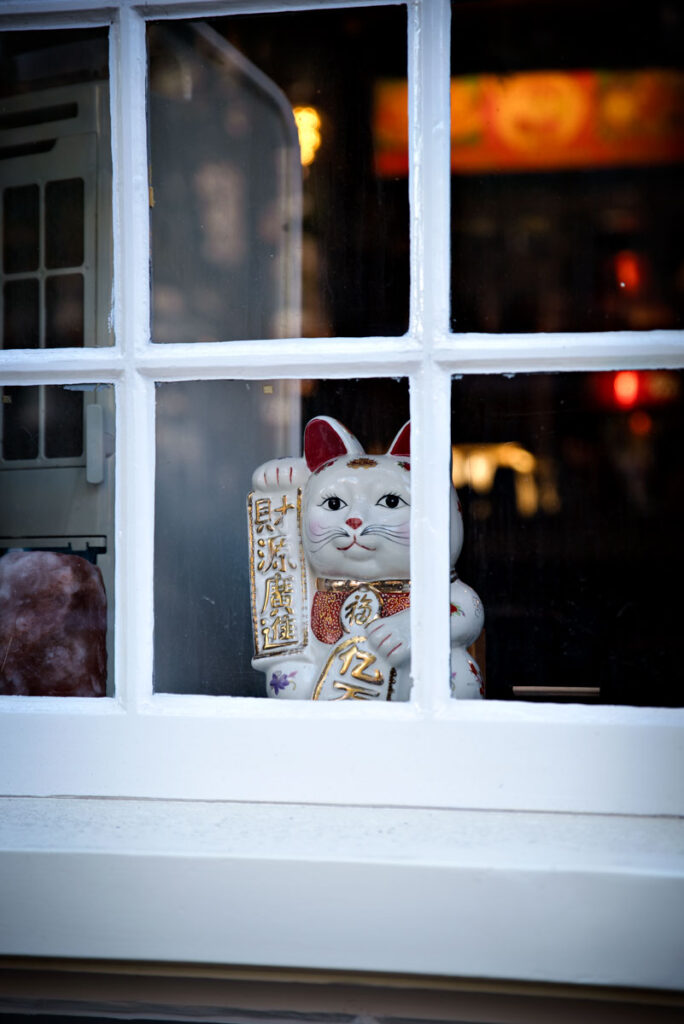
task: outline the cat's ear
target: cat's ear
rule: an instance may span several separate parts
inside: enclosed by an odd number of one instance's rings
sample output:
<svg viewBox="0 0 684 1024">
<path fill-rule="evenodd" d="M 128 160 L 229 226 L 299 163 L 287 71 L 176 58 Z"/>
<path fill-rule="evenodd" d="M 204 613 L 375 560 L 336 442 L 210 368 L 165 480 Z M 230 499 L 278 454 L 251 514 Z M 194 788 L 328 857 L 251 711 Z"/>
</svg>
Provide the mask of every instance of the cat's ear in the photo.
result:
<svg viewBox="0 0 684 1024">
<path fill-rule="evenodd" d="M 310 420 L 305 429 L 304 440 L 304 455 L 310 471 L 314 472 L 325 463 L 341 455 L 363 455 L 363 448 L 355 437 L 341 424 L 333 418 L 325 416 L 321 416 Z"/>
<path fill-rule="evenodd" d="M 406 457 L 410 457 L 410 421 L 408 421 L 401 429 L 392 443 L 387 453 L 389 455 Z"/>
</svg>

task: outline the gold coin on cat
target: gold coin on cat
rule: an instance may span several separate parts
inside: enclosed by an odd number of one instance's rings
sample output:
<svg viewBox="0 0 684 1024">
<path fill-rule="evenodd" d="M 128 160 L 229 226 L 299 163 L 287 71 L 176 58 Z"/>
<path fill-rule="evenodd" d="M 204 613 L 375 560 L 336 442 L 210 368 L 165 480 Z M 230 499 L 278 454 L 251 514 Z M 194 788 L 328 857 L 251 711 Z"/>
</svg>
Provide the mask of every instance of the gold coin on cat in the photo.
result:
<svg viewBox="0 0 684 1024">
<path fill-rule="evenodd" d="M 382 609 L 382 602 L 380 597 L 372 587 L 363 586 L 356 589 L 345 599 L 340 612 L 340 621 L 344 632 L 350 632 L 357 627 L 364 627 L 380 617 Z"/>
</svg>

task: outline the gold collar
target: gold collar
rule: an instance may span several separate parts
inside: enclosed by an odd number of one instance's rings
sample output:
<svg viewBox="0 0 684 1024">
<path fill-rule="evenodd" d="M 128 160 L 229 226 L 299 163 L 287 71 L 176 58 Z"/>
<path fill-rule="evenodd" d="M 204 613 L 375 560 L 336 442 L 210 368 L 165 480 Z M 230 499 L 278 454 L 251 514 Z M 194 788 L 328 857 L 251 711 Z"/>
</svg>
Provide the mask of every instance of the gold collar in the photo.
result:
<svg viewBox="0 0 684 1024">
<path fill-rule="evenodd" d="M 381 593 L 403 593 L 410 592 L 410 579 L 405 579 L 363 581 L 351 579 L 316 578 L 316 587 L 318 591 L 338 593 L 343 592 L 350 592 L 360 587 L 367 587 Z"/>
</svg>

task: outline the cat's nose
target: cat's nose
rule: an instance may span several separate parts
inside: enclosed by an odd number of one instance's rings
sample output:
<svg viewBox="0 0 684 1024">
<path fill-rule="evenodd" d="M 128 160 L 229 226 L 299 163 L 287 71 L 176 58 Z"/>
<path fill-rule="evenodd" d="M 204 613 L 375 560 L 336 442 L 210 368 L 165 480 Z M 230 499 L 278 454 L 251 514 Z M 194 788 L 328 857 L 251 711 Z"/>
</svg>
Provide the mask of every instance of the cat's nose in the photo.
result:
<svg viewBox="0 0 684 1024">
<path fill-rule="evenodd" d="M 362 524 L 362 519 L 353 517 L 346 519 L 346 525 L 355 530 L 359 528 Z"/>
</svg>

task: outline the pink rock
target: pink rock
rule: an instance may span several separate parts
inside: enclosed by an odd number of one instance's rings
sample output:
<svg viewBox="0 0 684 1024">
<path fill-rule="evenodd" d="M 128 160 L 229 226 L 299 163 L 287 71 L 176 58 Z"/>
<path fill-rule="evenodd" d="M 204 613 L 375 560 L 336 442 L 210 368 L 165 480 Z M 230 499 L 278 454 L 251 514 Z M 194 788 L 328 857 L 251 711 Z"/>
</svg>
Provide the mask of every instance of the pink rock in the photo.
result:
<svg viewBox="0 0 684 1024">
<path fill-rule="evenodd" d="M 41 696 L 104 696 L 106 687 L 106 597 L 100 570 L 81 557 L 44 551 L 13 551 L 0 558 L 0 693 Z"/>
</svg>

